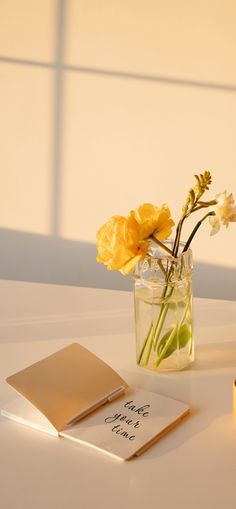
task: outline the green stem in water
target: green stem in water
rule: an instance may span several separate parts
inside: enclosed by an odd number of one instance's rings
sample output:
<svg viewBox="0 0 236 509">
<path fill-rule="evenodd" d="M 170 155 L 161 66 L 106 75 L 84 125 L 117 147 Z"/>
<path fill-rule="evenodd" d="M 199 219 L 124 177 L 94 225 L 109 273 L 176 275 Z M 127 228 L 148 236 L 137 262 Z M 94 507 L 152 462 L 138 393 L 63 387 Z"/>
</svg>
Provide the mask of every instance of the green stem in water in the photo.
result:
<svg viewBox="0 0 236 509">
<path fill-rule="evenodd" d="M 165 357 L 166 352 L 171 344 L 175 335 L 180 329 L 184 322 L 186 318 L 188 310 L 190 303 L 190 299 L 188 299 L 180 322 L 174 326 L 167 341 L 165 346 L 161 352 L 161 354 L 159 355 L 155 364 L 155 368 L 157 368 Z"/>
<path fill-rule="evenodd" d="M 169 283 L 168 279 L 171 275 L 172 267 L 167 275 L 166 284 L 166 285 L 162 294 L 162 295 L 161 299 L 165 301 L 162 303 L 158 319 L 157 320 L 154 331 L 154 351 L 157 347 L 157 345 L 160 334 L 167 314 L 169 307 L 168 299 L 170 298 L 174 290 L 174 286 L 170 287 L 170 291 L 168 295 L 167 294 L 166 296 L 169 285 Z"/>
<path fill-rule="evenodd" d="M 148 342 L 148 340 L 152 332 L 153 326 L 153 322 L 151 322 L 151 324 L 145 339 L 143 344 L 139 355 L 137 361 L 137 362 L 139 365 L 141 361 Z"/>
<path fill-rule="evenodd" d="M 146 354 L 144 360 L 144 365 L 148 365 L 147 364 L 149 360 L 152 349 L 153 343 L 153 330 L 150 336 L 150 339 Z"/>
<path fill-rule="evenodd" d="M 186 252 L 189 247 L 191 242 L 202 223 L 207 217 L 215 215 L 215 212 L 213 211 L 209 212 L 196 224 L 196 225 L 188 239 L 183 250 L 183 252 Z"/>
<path fill-rule="evenodd" d="M 154 335 L 154 350 L 156 350 L 158 342 L 159 337 L 165 320 L 169 307 L 169 303 L 167 302 L 164 304 L 163 304 L 161 309 L 157 323 L 155 328 Z"/>
<path fill-rule="evenodd" d="M 166 343 L 166 344 L 158 358 L 155 364 L 155 368 L 157 368 L 160 364 L 165 356 L 166 352 L 168 349 L 178 329 L 178 325 L 176 324 L 173 328 L 171 332 L 167 342 Z"/>
</svg>

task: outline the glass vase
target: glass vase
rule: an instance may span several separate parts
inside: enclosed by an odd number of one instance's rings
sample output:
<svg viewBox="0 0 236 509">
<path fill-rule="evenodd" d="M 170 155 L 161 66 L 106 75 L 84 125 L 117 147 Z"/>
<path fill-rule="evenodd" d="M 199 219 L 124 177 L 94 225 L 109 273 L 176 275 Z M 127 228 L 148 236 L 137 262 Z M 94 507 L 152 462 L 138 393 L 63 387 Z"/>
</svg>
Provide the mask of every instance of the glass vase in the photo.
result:
<svg viewBox="0 0 236 509">
<path fill-rule="evenodd" d="M 137 364 L 143 367 L 159 371 L 170 371 L 181 370 L 189 366 L 194 360 L 193 328 L 192 319 L 192 253 L 190 249 L 175 258 L 160 250 L 158 246 L 152 244 L 146 257 L 136 268 L 134 279 L 135 316 Z M 173 242 L 169 241 L 164 244 L 171 250 Z M 180 246 L 180 252 L 184 247 L 183 242 Z"/>
</svg>

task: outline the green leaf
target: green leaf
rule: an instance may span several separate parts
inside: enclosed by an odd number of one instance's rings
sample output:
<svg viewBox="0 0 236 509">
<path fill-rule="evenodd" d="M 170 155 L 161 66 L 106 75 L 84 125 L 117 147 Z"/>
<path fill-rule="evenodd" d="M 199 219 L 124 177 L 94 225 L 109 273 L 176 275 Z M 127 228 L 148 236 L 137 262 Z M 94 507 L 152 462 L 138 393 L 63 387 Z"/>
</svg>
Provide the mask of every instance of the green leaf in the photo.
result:
<svg viewBox="0 0 236 509">
<path fill-rule="evenodd" d="M 187 324 L 183 324 L 180 328 L 177 329 L 176 333 L 175 333 L 171 342 L 167 349 L 163 358 L 166 358 L 170 356 L 177 348 L 177 347 L 181 349 L 185 347 L 189 341 L 191 337 L 191 332 Z M 175 326 L 168 330 L 168 331 L 161 339 L 158 345 L 158 350 L 157 348 L 158 355 L 162 355 L 161 354 L 171 335 L 176 326 Z"/>
</svg>

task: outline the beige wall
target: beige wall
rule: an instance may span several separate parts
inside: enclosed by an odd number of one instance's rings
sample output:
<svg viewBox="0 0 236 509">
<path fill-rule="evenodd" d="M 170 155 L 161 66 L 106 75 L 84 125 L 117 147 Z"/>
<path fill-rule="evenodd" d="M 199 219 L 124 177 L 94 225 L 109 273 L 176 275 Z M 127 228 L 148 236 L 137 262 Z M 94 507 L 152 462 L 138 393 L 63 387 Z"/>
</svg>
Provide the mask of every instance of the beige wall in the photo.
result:
<svg viewBox="0 0 236 509">
<path fill-rule="evenodd" d="M 234 64 L 236 48 L 236 3 L 232 0 L 189 1 L 127 0 L 0 0 L 0 136 L 1 144 L 0 157 L 1 179 L 0 193 L 1 277 L 101 286 L 126 287 L 130 284 L 119 274 L 107 274 L 104 268 L 96 265 L 94 241 L 97 228 L 113 213 L 124 214 L 146 200 L 158 204 L 168 202 L 176 221 L 189 188 L 193 183 L 193 174 L 203 169 L 211 169 L 213 176 L 212 194 L 225 189 L 236 192 L 236 68 Z M 193 245 L 196 270 L 196 290 L 198 294 L 236 299 L 236 224 L 209 239 L 209 226 L 205 224 Z M 185 230 L 185 237 L 195 223 L 190 221 Z"/>
</svg>

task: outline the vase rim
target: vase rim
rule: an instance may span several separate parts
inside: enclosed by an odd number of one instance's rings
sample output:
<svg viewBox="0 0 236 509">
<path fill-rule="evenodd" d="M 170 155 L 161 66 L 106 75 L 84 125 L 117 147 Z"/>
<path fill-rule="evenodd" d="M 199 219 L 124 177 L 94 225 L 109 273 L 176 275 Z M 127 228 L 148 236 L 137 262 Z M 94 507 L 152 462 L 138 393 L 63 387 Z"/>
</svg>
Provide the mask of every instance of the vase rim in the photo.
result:
<svg viewBox="0 0 236 509">
<path fill-rule="evenodd" d="M 183 250 L 179 253 L 177 257 L 174 257 L 163 250 L 161 250 L 161 247 L 153 242 L 151 243 L 150 248 L 154 250 L 154 253 L 149 253 L 147 250 L 146 258 L 167 259 L 174 260 L 176 261 L 188 256 L 192 256 L 192 249 L 189 247 L 187 250 L 183 252 Z M 168 246 L 169 245 L 173 246 L 174 240 L 172 239 L 167 239 L 167 240 L 163 242 L 163 244 Z M 179 244 L 180 247 L 184 248 L 187 242 L 181 241 Z"/>
<path fill-rule="evenodd" d="M 154 271 L 155 275 L 155 279 L 151 283 L 156 285 L 168 284 L 163 279 L 162 273 L 164 268 L 167 272 L 172 269 L 172 283 L 183 281 L 192 274 L 193 264 L 192 250 L 189 247 L 185 252 L 181 252 L 176 258 L 165 252 L 161 252 L 160 247 L 153 242 L 149 248 L 153 252 L 147 252 L 146 256 L 137 265 L 133 276 L 135 280 L 151 281 L 153 276 L 147 276 L 149 271 Z M 169 239 L 165 244 L 173 245 L 173 240 Z M 181 247 L 185 247 L 185 242 L 180 242 Z M 157 277 L 158 273 L 160 274 L 161 278 Z"/>
</svg>

